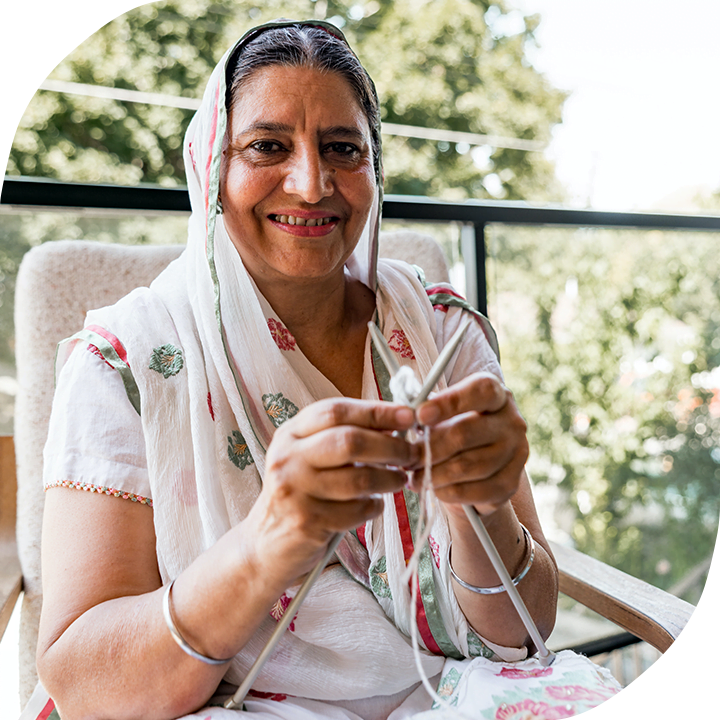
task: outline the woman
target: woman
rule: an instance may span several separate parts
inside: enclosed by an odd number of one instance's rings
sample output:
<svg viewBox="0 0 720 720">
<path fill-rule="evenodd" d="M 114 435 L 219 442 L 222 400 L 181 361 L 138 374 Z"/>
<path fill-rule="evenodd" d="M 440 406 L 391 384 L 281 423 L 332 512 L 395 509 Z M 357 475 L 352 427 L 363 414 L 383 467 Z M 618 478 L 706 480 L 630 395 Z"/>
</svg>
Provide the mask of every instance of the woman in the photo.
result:
<svg viewBox="0 0 720 720">
<path fill-rule="evenodd" d="M 95 717 L 129 718 L 236 717 L 221 707 L 203 710 L 223 679 L 234 686 L 242 680 L 301 581 L 322 555 L 332 534 L 349 531 L 337 551 L 338 560 L 325 571 L 258 678 L 245 707 L 261 717 L 407 717 L 431 704 L 419 684 L 409 640 L 410 591 L 400 578 L 410 552 L 417 495 L 405 488 L 407 471 L 422 468 L 423 450 L 402 437 L 416 420 L 409 408 L 387 402 L 387 373 L 371 352 L 366 324 L 375 318 L 401 360 L 423 377 L 467 311 L 439 304 L 435 311 L 415 271 L 400 263 L 374 261 L 382 179 L 378 104 L 372 83 L 336 28 L 321 23 L 282 23 L 251 30 L 217 66 L 186 137 L 185 160 L 193 209 L 187 251 L 147 289 L 136 290 L 114 307 L 92 313 L 60 375 L 46 455 L 46 487 L 55 488 L 46 495 L 43 561 L 44 604 L 38 651 L 38 673 L 64 720 Z M 523 467 L 527 456 L 525 428 L 479 322 L 474 323 L 437 393 L 417 410 L 417 421 L 431 428 L 433 484 L 441 509 L 421 558 L 417 623 L 426 675 L 439 676 L 446 659 L 485 655 L 513 661 L 525 657 L 531 643 L 505 593 L 480 594 L 499 582 L 463 513 L 461 503 L 475 504 L 512 575 L 527 567 L 534 537 L 534 562 L 518 586 L 544 637 L 553 626 L 557 583 L 554 563 L 539 525 Z M 170 605 L 172 630 L 185 642 L 180 648 L 162 615 L 163 596 Z"/>
</svg>

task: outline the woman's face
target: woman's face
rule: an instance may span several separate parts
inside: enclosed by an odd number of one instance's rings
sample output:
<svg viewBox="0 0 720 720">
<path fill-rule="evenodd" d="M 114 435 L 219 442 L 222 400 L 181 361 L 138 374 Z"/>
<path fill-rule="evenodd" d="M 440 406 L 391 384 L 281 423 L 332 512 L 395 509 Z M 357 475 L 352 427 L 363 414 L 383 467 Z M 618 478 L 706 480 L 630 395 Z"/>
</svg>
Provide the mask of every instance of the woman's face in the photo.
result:
<svg viewBox="0 0 720 720">
<path fill-rule="evenodd" d="M 326 278 L 340 271 L 356 245 L 366 222 L 375 192 L 375 182 L 370 134 L 367 119 L 346 80 L 336 73 L 324 73 L 306 68 L 271 66 L 254 72 L 244 84 L 230 113 L 221 170 L 220 192 L 225 225 L 248 270 L 257 282 L 296 279 Z"/>
</svg>

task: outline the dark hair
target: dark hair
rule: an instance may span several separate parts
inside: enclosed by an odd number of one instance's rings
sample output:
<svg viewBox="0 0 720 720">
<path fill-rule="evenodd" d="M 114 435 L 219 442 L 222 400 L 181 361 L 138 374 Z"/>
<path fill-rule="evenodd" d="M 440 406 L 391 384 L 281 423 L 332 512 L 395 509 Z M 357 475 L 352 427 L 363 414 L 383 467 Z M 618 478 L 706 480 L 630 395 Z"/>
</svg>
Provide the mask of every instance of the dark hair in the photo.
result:
<svg viewBox="0 0 720 720">
<path fill-rule="evenodd" d="M 264 67 L 276 65 L 316 69 L 320 71 L 337 73 L 347 81 L 366 116 L 370 130 L 376 180 L 381 183 L 381 144 L 379 102 L 374 84 L 356 56 L 344 41 L 322 28 L 310 25 L 298 24 L 265 29 L 246 44 L 241 43 L 229 58 L 226 69 L 226 107 L 229 114 L 243 83 L 256 71 Z"/>
</svg>

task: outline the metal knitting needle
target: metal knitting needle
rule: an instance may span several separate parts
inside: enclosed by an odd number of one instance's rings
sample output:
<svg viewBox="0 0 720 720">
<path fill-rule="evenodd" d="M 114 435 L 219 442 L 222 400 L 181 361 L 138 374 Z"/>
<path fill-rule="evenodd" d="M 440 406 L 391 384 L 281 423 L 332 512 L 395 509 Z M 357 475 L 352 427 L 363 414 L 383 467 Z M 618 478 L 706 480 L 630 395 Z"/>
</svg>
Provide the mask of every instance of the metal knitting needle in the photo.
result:
<svg viewBox="0 0 720 720">
<path fill-rule="evenodd" d="M 325 554 L 308 575 L 276 626 L 266 644 L 235 693 L 223 706 L 227 709 L 241 709 L 245 698 L 265 663 L 270 656 L 293 619 L 297 611 L 315 582 L 331 558 L 345 533 L 337 533 L 332 537 Z M 412 405 L 414 410 L 428 397 L 461 341 L 470 323 L 470 318 L 467 318 L 440 354 L 433 366 L 426 381 Z M 374 323 L 369 323 L 369 329 L 379 353 L 389 372 L 394 375 L 400 367 L 384 337 Z"/>
<path fill-rule="evenodd" d="M 410 402 L 410 407 L 415 410 L 425 401 L 436 385 L 458 347 L 473 319 L 468 316 L 463 321 L 451 339 L 445 346 L 434 363 L 421 389 L 415 398 Z M 394 376 L 400 367 L 386 340 L 375 323 L 369 322 L 368 327 L 377 350 L 390 375 Z"/>
<path fill-rule="evenodd" d="M 535 623 L 510 576 L 494 544 L 477 511 L 472 505 L 466 504 L 463 508 L 476 534 L 502 583 L 532 640 L 538 650 L 539 660 L 544 667 L 552 664 L 556 657 L 554 653 L 548 649 L 539 632 Z"/>
<path fill-rule="evenodd" d="M 306 578 L 299 590 L 285 611 L 272 633 L 265 646 L 253 664 L 248 673 L 232 697 L 225 702 L 224 707 L 228 709 L 241 709 L 244 700 L 265 663 L 273 652 L 311 588 L 331 558 L 345 533 L 338 533 L 332 537 L 325 554 Z M 383 361 L 391 374 L 397 372 L 399 366 L 384 338 L 374 323 L 369 323 L 370 331 Z"/>
<path fill-rule="evenodd" d="M 451 339 L 445 346 L 434 363 L 420 391 L 411 404 L 412 409 L 417 409 L 428 397 L 439 380 L 463 338 L 468 328 L 472 321 L 472 317 L 467 316 L 462 323 Z"/>
<path fill-rule="evenodd" d="M 522 622 L 538 650 L 539 660 L 542 665 L 550 666 L 556 657 L 547 647 L 540 634 L 535 623 L 511 578 L 479 515 L 473 506 L 468 504 L 462 506 L 476 534 L 519 615 Z M 419 393 L 410 403 L 414 410 L 426 400 L 454 353 L 469 325 L 471 319 L 467 317 L 464 322 L 443 350 L 434 364 Z M 398 365 L 384 337 L 374 323 L 370 323 L 370 329 L 377 348 L 389 371 L 394 375 L 397 369 L 393 369 L 391 363 L 397 368 Z M 389 356 L 390 362 L 385 360 L 385 356 Z"/>
<path fill-rule="evenodd" d="M 245 698 L 262 668 L 295 616 L 298 610 L 311 588 L 330 560 L 340 542 L 344 536 L 344 533 L 336 533 L 330 540 L 325 554 L 306 578 L 295 596 L 285 611 L 263 649 L 233 696 L 225 702 L 224 707 L 228 709 L 241 709 Z"/>
<path fill-rule="evenodd" d="M 377 326 L 374 322 L 368 322 L 368 328 L 372 339 L 377 350 L 391 377 L 396 374 L 400 367 L 398 362 L 390 348 L 385 338 Z"/>
</svg>

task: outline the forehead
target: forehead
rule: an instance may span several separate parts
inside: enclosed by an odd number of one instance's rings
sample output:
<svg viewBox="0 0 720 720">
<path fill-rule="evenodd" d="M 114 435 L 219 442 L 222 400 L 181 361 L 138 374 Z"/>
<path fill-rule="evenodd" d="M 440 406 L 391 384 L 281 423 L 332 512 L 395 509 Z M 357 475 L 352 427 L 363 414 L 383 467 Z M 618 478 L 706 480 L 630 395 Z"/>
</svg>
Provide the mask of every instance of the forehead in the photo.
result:
<svg viewBox="0 0 720 720">
<path fill-rule="evenodd" d="M 369 137 L 369 128 L 366 116 L 351 86 L 341 74 L 302 67 L 291 67 L 275 65 L 255 70 L 242 84 L 231 109 L 230 132 L 235 135 L 257 122 L 272 122 L 298 129 L 314 126 L 318 129 L 334 126 L 353 126 Z"/>
</svg>

